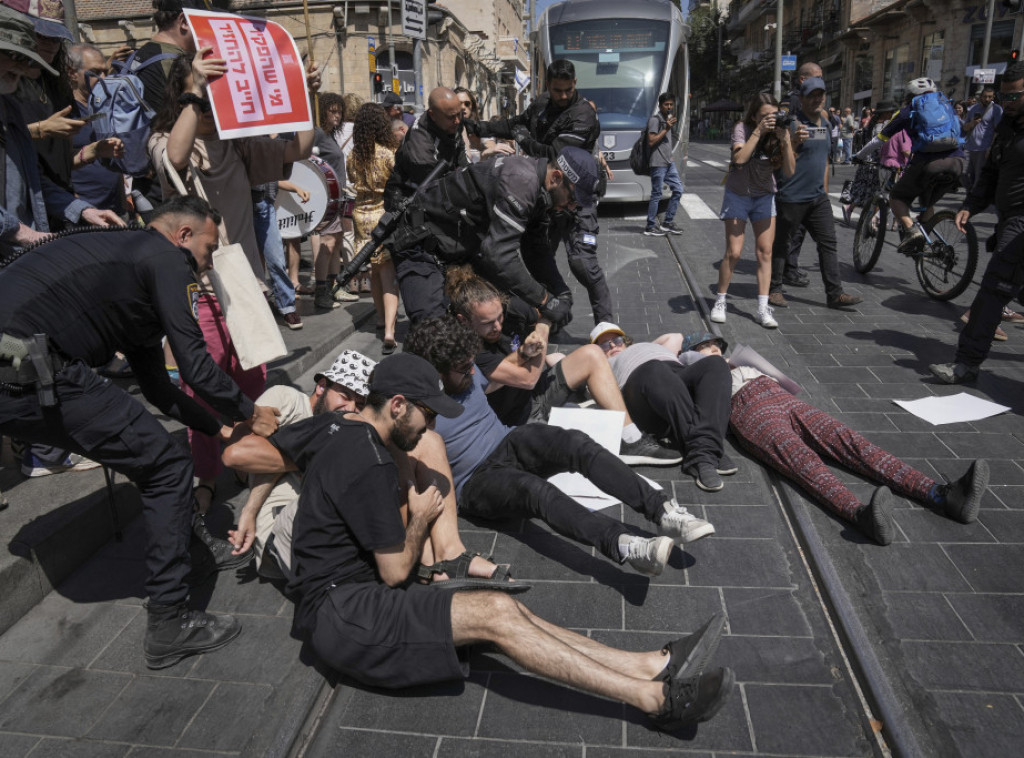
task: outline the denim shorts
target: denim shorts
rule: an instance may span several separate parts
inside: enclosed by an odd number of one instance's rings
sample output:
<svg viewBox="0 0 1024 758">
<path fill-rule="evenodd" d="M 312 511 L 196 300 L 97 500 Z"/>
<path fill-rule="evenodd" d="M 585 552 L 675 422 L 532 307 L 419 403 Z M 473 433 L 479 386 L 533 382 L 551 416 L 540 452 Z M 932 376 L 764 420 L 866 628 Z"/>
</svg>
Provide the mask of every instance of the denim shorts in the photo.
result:
<svg viewBox="0 0 1024 758">
<path fill-rule="evenodd" d="M 720 219 L 735 219 L 743 221 L 757 221 L 774 217 L 776 213 L 774 198 L 774 194 L 768 194 L 757 196 L 744 196 L 736 194 L 726 189 L 724 193 Z"/>
</svg>

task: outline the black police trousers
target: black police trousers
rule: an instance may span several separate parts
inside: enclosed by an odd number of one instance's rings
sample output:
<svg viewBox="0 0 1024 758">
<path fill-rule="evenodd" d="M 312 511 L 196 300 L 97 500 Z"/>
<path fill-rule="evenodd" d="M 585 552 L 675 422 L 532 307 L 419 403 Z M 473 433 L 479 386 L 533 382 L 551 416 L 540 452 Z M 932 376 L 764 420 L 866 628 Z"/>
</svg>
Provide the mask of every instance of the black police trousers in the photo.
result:
<svg viewBox="0 0 1024 758">
<path fill-rule="evenodd" d="M 599 230 L 596 205 L 588 209 L 582 207 L 576 215 L 574 223 L 562 225 L 558 223 L 551 225 L 564 243 L 570 269 L 577 280 L 587 291 L 595 324 L 606 321 L 614 322 L 611 297 L 606 278 L 597 258 L 597 237 Z M 551 250 L 552 256 L 557 249 L 558 238 L 553 241 Z M 551 290 L 557 294 L 558 290 Z"/>
<path fill-rule="evenodd" d="M 449 301 L 444 291 L 445 278 L 443 269 L 434 255 L 417 246 L 411 249 L 392 253 L 402 302 L 410 322 L 414 324 L 423 319 L 442 316 L 447 312 Z"/>
<path fill-rule="evenodd" d="M 141 497 L 148 541 L 146 563 L 149 574 L 145 589 L 151 601 L 160 604 L 177 604 L 186 600 L 188 593 L 185 578 L 190 568 L 188 548 L 191 534 L 193 465 L 188 450 L 174 439 L 139 402 L 106 379 L 98 376 L 84 363 L 77 361 L 66 367 L 55 379 L 57 406 L 41 408 L 34 391 L 18 398 L 0 391 L 0 432 L 13 437 L 63 448 L 86 456 L 124 475 L 136 485 Z"/>
<path fill-rule="evenodd" d="M 972 303 L 968 324 L 960 334 L 955 361 L 974 367 L 980 366 L 989 353 L 995 330 L 1000 324 L 1003 309 L 1021 290 L 1024 285 L 1024 216 L 1014 216 L 1008 218 L 997 226 L 997 240 L 996 247 L 983 275 L 980 287 Z"/>
</svg>

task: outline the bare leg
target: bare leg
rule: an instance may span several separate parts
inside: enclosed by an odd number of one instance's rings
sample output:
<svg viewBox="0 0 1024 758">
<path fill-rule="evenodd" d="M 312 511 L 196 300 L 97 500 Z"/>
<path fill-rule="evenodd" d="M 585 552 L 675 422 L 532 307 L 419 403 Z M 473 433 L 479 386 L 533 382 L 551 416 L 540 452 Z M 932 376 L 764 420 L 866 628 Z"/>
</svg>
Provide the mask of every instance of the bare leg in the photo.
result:
<svg viewBox="0 0 1024 758">
<path fill-rule="evenodd" d="M 745 239 L 745 221 L 738 219 L 725 219 L 726 250 L 719 269 L 718 287 L 717 292 L 720 294 L 727 293 L 730 282 L 736 266 L 741 256 Z"/>
<path fill-rule="evenodd" d="M 456 593 L 452 600 L 452 627 L 455 646 L 482 641 L 492 642 L 514 661 L 531 672 L 579 689 L 627 703 L 649 714 L 658 713 L 665 701 L 662 682 L 620 673 L 627 668 L 633 654 L 621 653 L 624 657 L 612 668 L 576 649 L 537 624 L 523 606 L 504 594 L 493 592 Z M 605 659 L 615 659 L 617 651 L 610 648 L 600 654 Z"/>
<path fill-rule="evenodd" d="M 300 250 L 300 243 L 298 239 L 290 239 L 285 241 L 288 275 L 296 289 L 298 290 L 300 286 L 299 278 Z"/>
<path fill-rule="evenodd" d="M 910 229 L 913 225 L 913 221 L 910 215 L 910 209 L 908 204 L 895 198 L 890 198 L 890 206 L 894 215 L 904 229 Z"/>
<path fill-rule="evenodd" d="M 385 342 L 395 340 L 395 332 L 398 314 L 399 290 L 394 262 L 389 258 L 379 265 L 381 291 L 383 306 L 385 332 L 384 337 Z"/>
<path fill-rule="evenodd" d="M 371 295 L 374 305 L 376 313 L 376 324 L 377 328 L 386 328 L 386 318 L 384 309 L 383 294 L 381 279 L 380 265 L 371 263 Z"/>
<path fill-rule="evenodd" d="M 620 390 L 616 382 L 609 363 L 600 347 L 596 345 L 591 344 L 582 346 L 567 355 L 561 364 L 567 384 L 574 389 L 586 384 L 598 405 L 603 409 L 623 411 L 625 415 L 624 425 L 629 425 L 632 421 L 627 410 Z"/>
<path fill-rule="evenodd" d="M 763 219 L 751 223 L 755 234 L 755 248 L 758 265 L 757 274 L 758 294 L 765 296 L 769 294 L 771 271 L 772 250 L 775 232 L 775 220 L 773 216 L 768 219 Z"/>
</svg>

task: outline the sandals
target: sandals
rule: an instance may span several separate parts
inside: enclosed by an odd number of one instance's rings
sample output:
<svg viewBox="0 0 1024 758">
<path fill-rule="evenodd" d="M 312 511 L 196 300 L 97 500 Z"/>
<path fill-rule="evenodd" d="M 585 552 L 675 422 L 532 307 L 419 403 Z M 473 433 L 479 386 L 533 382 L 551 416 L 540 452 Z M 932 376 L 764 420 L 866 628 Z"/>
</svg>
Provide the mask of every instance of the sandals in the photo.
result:
<svg viewBox="0 0 1024 758">
<path fill-rule="evenodd" d="M 486 578 L 470 576 L 468 572 L 473 558 L 482 555 L 478 553 L 471 553 L 467 551 L 453 559 L 440 561 L 431 565 L 418 564 L 416 570 L 417 578 L 432 587 L 451 590 L 495 590 L 515 594 L 530 590 L 531 584 L 513 581 L 509 564 L 499 564 L 491 576 Z M 443 573 L 450 577 L 446 580 L 434 580 L 434 575 Z"/>
<path fill-rule="evenodd" d="M 396 351 L 397 347 L 396 341 L 392 340 L 384 339 L 382 345 L 382 355 L 387 356 L 392 354 Z"/>
</svg>

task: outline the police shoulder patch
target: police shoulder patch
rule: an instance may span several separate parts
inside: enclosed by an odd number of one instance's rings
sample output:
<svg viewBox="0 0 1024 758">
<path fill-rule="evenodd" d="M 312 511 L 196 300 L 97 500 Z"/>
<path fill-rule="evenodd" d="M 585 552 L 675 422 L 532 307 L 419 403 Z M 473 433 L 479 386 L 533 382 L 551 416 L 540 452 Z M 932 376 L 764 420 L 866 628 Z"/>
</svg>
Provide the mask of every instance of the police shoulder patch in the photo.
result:
<svg viewBox="0 0 1024 758">
<path fill-rule="evenodd" d="M 199 284 L 194 282 L 187 285 L 186 294 L 189 302 L 189 306 L 195 319 L 198 321 L 198 305 L 200 294 Z"/>
</svg>

